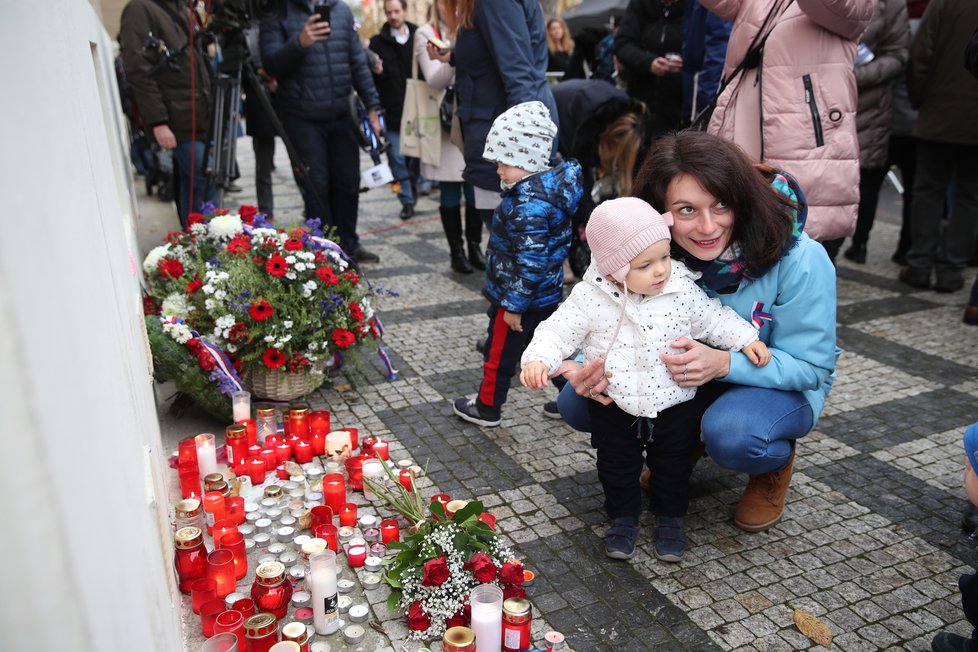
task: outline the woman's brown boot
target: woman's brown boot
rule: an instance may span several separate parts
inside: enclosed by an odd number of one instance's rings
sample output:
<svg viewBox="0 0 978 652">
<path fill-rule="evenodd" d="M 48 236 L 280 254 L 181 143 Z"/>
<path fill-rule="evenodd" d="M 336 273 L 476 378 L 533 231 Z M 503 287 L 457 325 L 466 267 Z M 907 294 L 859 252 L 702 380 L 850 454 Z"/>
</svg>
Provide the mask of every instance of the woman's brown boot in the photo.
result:
<svg viewBox="0 0 978 652">
<path fill-rule="evenodd" d="M 734 521 L 735 525 L 748 532 L 761 532 L 778 523 L 782 516 L 793 470 L 794 450 L 793 450 L 785 467 L 778 471 L 750 476 L 748 484 L 736 509 Z"/>
</svg>

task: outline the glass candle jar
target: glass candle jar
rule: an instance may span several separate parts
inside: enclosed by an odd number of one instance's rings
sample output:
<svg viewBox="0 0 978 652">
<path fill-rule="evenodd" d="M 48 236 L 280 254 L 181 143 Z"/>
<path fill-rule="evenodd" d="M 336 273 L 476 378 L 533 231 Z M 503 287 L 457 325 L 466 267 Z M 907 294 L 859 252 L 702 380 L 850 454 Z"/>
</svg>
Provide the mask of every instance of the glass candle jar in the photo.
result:
<svg viewBox="0 0 978 652">
<path fill-rule="evenodd" d="M 346 461 L 346 465 L 348 477 L 348 483 L 351 490 L 362 490 L 363 485 L 362 478 L 362 472 L 363 462 L 367 459 L 371 459 L 366 455 L 352 456 Z"/>
<path fill-rule="evenodd" d="M 256 420 L 249 418 L 235 421 L 237 423 L 245 426 L 247 435 L 246 438 L 248 446 L 257 444 L 257 439 Z"/>
<path fill-rule="evenodd" d="M 255 456 L 248 459 L 246 463 L 246 471 L 253 485 L 257 486 L 265 482 L 266 466 L 265 461 L 260 457 Z"/>
<path fill-rule="evenodd" d="M 357 524 L 357 505 L 354 503 L 343 503 L 338 512 L 339 525 L 352 527 Z"/>
<path fill-rule="evenodd" d="M 208 492 L 204 494 L 203 503 L 203 508 L 206 527 L 209 534 L 212 530 L 214 523 L 225 518 L 226 509 L 224 496 L 219 492 Z"/>
<path fill-rule="evenodd" d="M 285 565 L 277 561 L 260 564 L 256 570 L 256 577 L 251 590 L 251 595 L 259 611 L 273 614 L 277 620 L 285 616 L 292 596 L 293 590 L 291 583 L 287 581 Z"/>
<path fill-rule="evenodd" d="M 328 548 L 334 552 L 338 552 L 338 528 L 334 525 L 330 523 L 325 523 L 315 526 L 313 530 L 314 535 L 319 539 L 326 541 Z"/>
<path fill-rule="evenodd" d="M 226 533 L 220 538 L 220 548 L 228 550 L 232 553 L 233 557 L 232 561 L 234 568 L 234 575 L 236 581 L 243 579 L 247 573 L 248 568 L 247 553 L 245 546 L 244 537 L 240 532 L 234 530 Z"/>
<path fill-rule="evenodd" d="M 204 545 L 202 529 L 195 527 L 185 527 L 178 530 L 174 535 L 174 566 L 181 592 L 190 594 L 192 582 L 207 576 L 207 551 Z"/>
<path fill-rule="evenodd" d="M 365 455 L 371 458 L 375 457 L 374 456 L 373 451 L 373 446 L 378 440 L 378 438 L 373 436 L 366 436 L 361 445 L 361 454 Z"/>
<path fill-rule="evenodd" d="M 225 601 L 219 597 L 202 604 L 200 612 L 201 620 L 201 630 L 204 637 L 210 637 L 214 635 L 214 627 L 217 616 L 226 610 Z"/>
<path fill-rule="evenodd" d="M 225 433 L 226 451 L 228 464 L 235 468 L 244 463 L 247 457 L 248 440 L 247 439 L 247 426 L 238 423 L 227 426 Z"/>
<path fill-rule="evenodd" d="M 292 450 L 296 462 L 300 464 L 305 464 L 311 462 L 313 457 L 313 452 L 311 443 L 305 440 L 297 441 Z"/>
<path fill-rule="evenodd" d="M 408 492 L 412 491 L 414 482 L 413 481 L 413 472 L 408 469 L 404 469 L 399 471 L 398 477 L 400 485 Z"/>
<path fill-rule="evenodd" d="M 442 648 L 443 652 L 475 652 L 476 648 L 476 639 L 475 634 L 471 629 L 466 627 L 457 626 L 447 629 L 443 636 Z"/>
<path fill-rule="evenodd" d="M 399 522 L 395 519 L 384 519 L 381 523 L 381 535 L 383 544 L 386 546 L 392 541 L 399 541 Z"/>
<path fill-rule="evenodd" d="M 381 439 L 377 439 L 373 446 L 373 453 L 378 456 L 385 461 L 389 459 L 389 442 Z"/>
<path fill-rule="evenodd" d="M 367 554 L 366 547 L 365 545 L 351 545 L 347 551 L 348 563 L 351 568 L 359 568 L 364 566 Z"/>
<path fill-rule="evenodd" d="M 258 408 L 256 411 L 256 432 L 258 444 L 264 444 L 266 437 L 277 432 L 277 414 L 274 408 L 269 407 L 267 408 Z"/>
<path fill-rule="evenodd" d="M 309 645 L 311 638 L 304 623 L 298 622 L 290 622 L 282 627 L 281 634 L 282 641 L 292 641 L 298 645 L 300 652 L 309 652 Z"/>
<path fill-rule="evenodd" d="M 194 438 L 196 449 L 198 468 L 201 479 L 209 474 L 217 471 L 216 452 L 215 438 L 213 434 L 209 433 L 203 433 L 198 435 Z"/>
<path fill-rule="evenodd" d="M 213 551 L 207 555 L 207 576 L 215 581 L 217 597 L 223 598 L 234 591 L 236 587 L 235 570 L 233 560 L 233 553 L 225 549 L 219 549 Z"/>
<path fill-rule="evenodd" d="M 227 633 L 235 635 L 238 641 L 238 646 L 243 649 L 245 645 L 243 622 L 244 624 L 244 618 L 240 612 L 232 610 L 226 610 L 217 616 L 215 620 L 214 629 L 214 634 Z"/>
<path fill-rule="evenodd" d="M 502 623 L 502 651 L 507 652 L 516 652 L 529 648 L 530 642 L 530 632 L 532 616 L 530 604 L 525 598 L 509 598 L 503 602 Z"/>
<path fill-rule="evenodd" d="M 277 618 L 270 613 L 258 613 L 246 619 L 244 624 L 245 634 L 245 652 L 266 652 L 278 641 Z"/>
<path fill-rule="evenodd" d="M 200 652 L 243 652 L 243 646 L 239 646 L 238 639 L 234 634 L 226 633 L 216 634 L 205 641 L 200 648 Z"/>
<path fill-rule="evenodd" d="M 204 516 L 201 501 L 195 498 L 181 500 L 175 504 L 175 516 L 174 531 L 178 530 L 184 527 L 196 527 L 203 530 L 205 526 Z"/>
<path fill-rule="evenodd" d="M 216 583 L 210 578 L 205 577 L 192 581 L 191 588 L 192 609 L 195 614 L 199 614 L 201 606 L 207 602 L 216 599 Z"/>
<path fill-rule="evenodd" d="M 242 525 L 245 521 L 246 516 L 245 507 L 245 499 L 240 496 L 230 496 L 225 499 L 226 519 L 238 526 Z"/>
<path fill-rule="evenodd" d="M 309 442 L 312 447 L 313 456 L 324 455 L 326 452 L 326 434 L 314 432 L 310 432 Z"/>
<path fill-rule="evenodd" d="M 196 463 L 192 465 L 181 465 L 179 468 L 179 477 L 181 496 L 186 499 L 189 498 L 200 498 L 202 495 L 201 483 Z"/>
<path fill-rule="evenodd" d="M 278 459 L 273 446 L 266 442 L 266 448 L 263 448 L 259 455 L 259 456 L 264 462 L 266 471 L 271 471 L 275 469 L 278 464 Z"/>
<path fill-rule="evenodd" d="M 349 434 L 351 442 L 351 449 L 356 450 L 359 446 L 359 441 L 358 428 L 354 427 L 347 427 L 342 429 Z"/>
<path fill-rule="evenodd" d="M 331 428 L 331 413 L 327 410 L 317 410 L 311 412 L 309 420 L 311 434 L 319 434 L 324 435 L 330 432 Z"/>
<path fill-rule="evenodd" d="M 242 390 L 231 392 L 232 406 L 232 417 L 235 422 L 240 420 L 251 418 L 251 395 L 248 391 Z"/>
<path fill-rule="evenodd" d="M 310 433 L 310 415 L 311 411 L 307 408 L 303 407 L 292 407 L 289 411 L 290 434 L 297 436 L 301 439 L 308 440 Z"/>
<path fill-rule="evenodd" d="M 324 504 L 329 506 L 333 513 L 338 513 L 346 501 L 346 486 L 342 474 L 338 473 L 331 473 L 324 476 L 322 483 L 324 498 Z"/>
<path fill-rule="evenodd" d="M 228 517 L 215 522 L 212 528 L 212 534 L 215 550 L 223 547 L 221 542 L 224 535 L 229 533 L 238 531 L 236 526 Z"/>
</svg>

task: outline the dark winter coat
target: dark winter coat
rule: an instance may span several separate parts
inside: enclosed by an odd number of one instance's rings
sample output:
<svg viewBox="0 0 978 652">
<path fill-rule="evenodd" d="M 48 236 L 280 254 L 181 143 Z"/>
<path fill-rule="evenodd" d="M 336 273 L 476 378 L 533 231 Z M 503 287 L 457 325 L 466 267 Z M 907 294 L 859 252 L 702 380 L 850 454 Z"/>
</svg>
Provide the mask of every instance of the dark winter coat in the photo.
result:
<svg viewBox="0 0 978 652">
<path fill-rule="evenodd" d="M 466 165 L 462 178 L 483 189 L 494 190 L 500 188 L 495 164 L 487 162 L 482 157 L 487 136 L 494 119 L 508 108 L 524 102 L 539 100 L 547 106 L 554 122 L 558 122 L 556 107 L 545 75 L 549 57 L 543 13 L 538 0 L 488 0 L 475 2 L 473 17 L 474 28 L 459 30 L 454 51 L 454 64 L 456 68 L 456 94 L 464 144 L 463 152 Z"/>
<path fill-rule="evenodd" d="M 409 22 L 405 22 L 409 32 L 409 38 L 403 45 L 398 43 L 391 33 L 389 24 L 385 22 L 380 32 L 370 40 L 370 49 L 379 56 L 383 63 L 382 73 L 373 77 L 385 114 L 385 122 L 389 131 L 399 131 L 403 110 L 407 79 L 412 78 L 412 56 L 417 26 Z"/>
<path fill-rule="evenodd" d="M 195 40 L 196 49 L 193 53 L 195 76 L 191 76 L 190 49 L 183 50 L 189 41 L 186 3 L 175 0 L 166 0 L 165 4 L 172 8 L 172 13 L 165 10 L 154 0 L 131 0 L 124 9 L 121 18 L 119 41 L 126 73 L 132 94 L 147 131 L 158 125 L 166 124 L 179 142 L 206 140 L 210 124 L 210 80 L 206 59 L 199 46 L 200 40 Z M 165 44 L 174 57 L 175 69 L 160 61 L 156 54 L 144 52 L 150 33 Z"/>
<path fill-rule="evenodd" d="M 866 169 L 886 167 L 890 129 L 892 122 L 892 98 L 893 80 L 903 74 L 907 59 L 910 39 L 906 0 L 879 0 L 870 23 L 860 40 L 874 53 L 872 61 L 854 66 L 858 95 L 856 121 L 860 152 L 860 167 Z"/>
<path fill-rule="evenodd" d="M 682 117 L 684 124 L 694 118 L 712 103 L 719 88 L 725 60 L 727 44 L 732 27 L 732 23 L 721 18 L 707 9 L 697 0 L 688 0 L 685 11 L 684 24 L 685 37 L 682 53 L 683 60 L 682 75 Z"/>
<path fill-rule="evenodd" d="M 289 0 L 285 19 L 263 22 L 260 31 L 261 57 L 265 70 L 279 81 L 276 100 L 277 109 L 284 117 L 293 116 L 307 120 L 337 120 L 349 113 L 349 97 L 355 89 L 367 109 L 379 108 L 380 103 L 364 51 L 354 28 L 354 20 L 351 10 L 342 0 L 329 0 L 331 33 L 327 39 L 315 43 L 307 49 L 299 44 L 299 35 L 312 12 L 309 4 L 303 0 Z"/>
<path fill-rule="evenodd" d="M 910 100 L 920 112 L 913 133 L 916 138 L 944 143 L 978 145 L 978 122 L 975 118 L 978 105 L 978 80 L 964 68 L 964 52 L 978 22 L 978 3 L 973 0 L 931 0 L 922 18 L 911 47 L 907 75 Z"/>
<path fill-rule="evenodd" d="M 571 241 L 571 218 L 582 196 L 580 164 L 572 160 L 560 163 L 557 167 L 526 177 L 503 194 L 502 202 L 494 211 L 486 254 L 486 284 L 483 292 L 487 298 L 512 313 L 522 314 L 528 310 L 544 308 L 558 304 L 562 300 L 563 282 L 563 262 L 567 257 Z"/>
<path fill-rule="evenodd" d="M 652 60 L 671 52 L 681 53 L 683 44 L 683 28 L 684 0 L 674 0 L 669 3 L 659 0 L 631 0 L 622 18 L 614 39 L 614 52 L 626 70 L 628 94 L 646 103 L 653 118 L 653 128 L 658 132 L 678 128 L 680 124 L 682 93 L 682 79 L 680 74 L 654 75 L 650 72 Z"/>
</svg>

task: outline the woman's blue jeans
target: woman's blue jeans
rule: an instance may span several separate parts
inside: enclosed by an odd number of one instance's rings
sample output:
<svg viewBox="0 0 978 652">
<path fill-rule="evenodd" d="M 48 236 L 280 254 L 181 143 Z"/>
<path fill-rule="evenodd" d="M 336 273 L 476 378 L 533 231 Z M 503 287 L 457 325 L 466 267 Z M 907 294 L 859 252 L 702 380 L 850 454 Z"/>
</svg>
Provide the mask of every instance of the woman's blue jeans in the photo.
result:
<svg viewBox="0 0 978 652">
<path fill-rule="evenodd" d="M 733 385 L 715 381 L 697 389 L 698 392 L 709 392 L 717 396 L 706 410 L 701 423 L 701 438 L 710 457 L 722 468 L 750 474 L 766 473 L 784 468 L 791 454 L 793 441 L 809 432 L 813 426 L 812 408 L 801 392 Z M 569 425 L 579 431 L 590 432 L 588 402 L 589 398 L 578 396 L 569 382 L 558 395 L 557 403 L 560 414 Z"/>
</svg>

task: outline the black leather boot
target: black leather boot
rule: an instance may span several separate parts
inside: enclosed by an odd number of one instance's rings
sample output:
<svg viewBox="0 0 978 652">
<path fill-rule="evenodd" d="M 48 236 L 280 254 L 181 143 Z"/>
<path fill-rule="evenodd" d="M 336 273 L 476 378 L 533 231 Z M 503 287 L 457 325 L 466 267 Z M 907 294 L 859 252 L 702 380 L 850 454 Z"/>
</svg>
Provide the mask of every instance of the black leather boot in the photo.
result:
<svg viewBox="0 0 978 652">
<path fill-rule="evenodd" d="M 466 205 L 465 212 L 465 233 L 468 246 L 468 259 L 474 269 L 485 270 L 485 260 L 481 249 L 481 245 L 483 221 L 479 211 L 473 206 Z"/>
<path fill-rule="evenodd" d="M 439 210 L 444 231 L 449 245 L 451 266 L 454 271 L 465 274 L 473 273 L 473 269 L 466 257 L 462 238 L 461 207 L 440 207 Z"/>
</svg>

